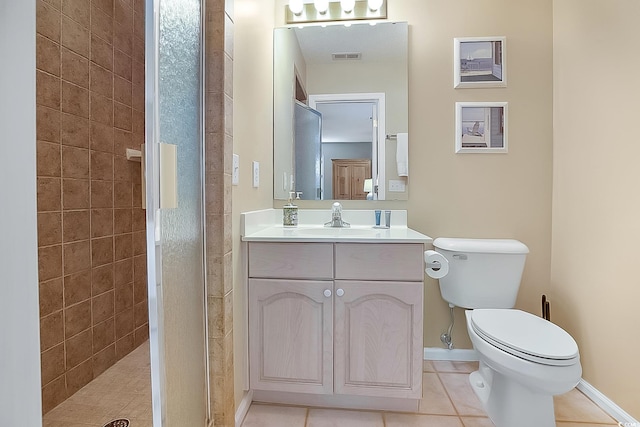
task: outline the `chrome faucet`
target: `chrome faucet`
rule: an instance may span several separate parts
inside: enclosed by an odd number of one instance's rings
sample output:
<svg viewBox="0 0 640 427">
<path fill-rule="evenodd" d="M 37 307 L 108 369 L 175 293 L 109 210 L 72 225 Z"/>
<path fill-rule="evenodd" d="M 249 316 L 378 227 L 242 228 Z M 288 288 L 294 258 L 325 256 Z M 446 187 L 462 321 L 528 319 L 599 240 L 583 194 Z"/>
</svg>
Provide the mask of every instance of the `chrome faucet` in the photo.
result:
<svg viewBox="0 0 640 427">
<path fill-rule="evenodd" d="M 332 220 L 324 224 L 325 227 L 345 228 L 350 227 L 350 224 L 342 220 L 342 207 L 339 202 L 335 202 L 332 206 Z"/>
</svg>

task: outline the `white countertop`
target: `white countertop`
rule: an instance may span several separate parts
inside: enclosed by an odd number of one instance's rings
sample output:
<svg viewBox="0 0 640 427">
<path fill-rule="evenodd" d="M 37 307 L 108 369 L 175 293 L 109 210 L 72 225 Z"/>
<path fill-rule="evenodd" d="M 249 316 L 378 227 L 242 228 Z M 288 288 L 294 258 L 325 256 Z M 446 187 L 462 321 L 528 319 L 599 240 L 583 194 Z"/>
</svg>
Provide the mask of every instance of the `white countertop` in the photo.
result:
<svg viewBox="0 0 640 427">
<path fill-rule="evenodd" d="M 241 214 L 241 235 L 243 241 L 268 242 L 342 242 L 365 243 L 432 243 L 432 238 L 407 227 L 406 222 L 406 211 L 392 210 L 391 228 L 377 228 L 373 226 L 374 220 L 374 210 L 343 210 L 343 219 L 352 225 L 348 228 L 338 228 L 324 227 L 324 222 L 329 220 L 331 215 L 330 210 L 321 210 L 303 209 L 299 210 L 299 225 L 295 227 L 282 227 L 282 209 L 267 209 L 259 211 L 249 212 Z M 384 222 L 384 209 L 382 215 Z"/>
</svg>

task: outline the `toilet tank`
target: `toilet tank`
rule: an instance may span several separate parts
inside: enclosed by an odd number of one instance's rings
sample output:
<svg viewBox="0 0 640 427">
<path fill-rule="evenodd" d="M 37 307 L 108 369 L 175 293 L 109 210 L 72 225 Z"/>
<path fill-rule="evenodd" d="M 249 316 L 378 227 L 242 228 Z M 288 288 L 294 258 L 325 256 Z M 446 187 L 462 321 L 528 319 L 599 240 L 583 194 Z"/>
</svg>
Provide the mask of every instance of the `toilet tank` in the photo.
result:
<svg viewBox="0 0 640 427">
<path fill-rule="evenodd" d="M 453 238 L 436 238 L 433 243 L 436 251 L 442 254 L 449 262 L 449 271 L 447 275 L 439 279 L 440 290 L 444 300 L 453 305 L 469 309 L 482 308 L 510 308 L 514 307 L 522 276 L 528 247 L 520 241 L 505 239 L 475 239 Z"/>
</svg>

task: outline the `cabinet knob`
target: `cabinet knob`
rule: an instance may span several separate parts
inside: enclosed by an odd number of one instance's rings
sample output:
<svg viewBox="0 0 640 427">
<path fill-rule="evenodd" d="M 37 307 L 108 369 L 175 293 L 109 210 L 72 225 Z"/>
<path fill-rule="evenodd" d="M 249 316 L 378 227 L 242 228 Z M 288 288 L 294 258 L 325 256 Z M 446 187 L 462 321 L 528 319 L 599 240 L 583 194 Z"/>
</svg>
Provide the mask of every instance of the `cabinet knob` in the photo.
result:
<svg viewBox="0 0 640 427">
<path fill-rule="evenodd" d="M 344 290 L 340 288 L 336 290 L 336 294 L 338 297 L 342 297 L 344 294 Z"/>
<path fill-rule="evenodd" d="M 331 297 L 332 293 L 331 290 L 327 289 L 323 291 L 323 293 L 325 297 Z"/>
</svg>

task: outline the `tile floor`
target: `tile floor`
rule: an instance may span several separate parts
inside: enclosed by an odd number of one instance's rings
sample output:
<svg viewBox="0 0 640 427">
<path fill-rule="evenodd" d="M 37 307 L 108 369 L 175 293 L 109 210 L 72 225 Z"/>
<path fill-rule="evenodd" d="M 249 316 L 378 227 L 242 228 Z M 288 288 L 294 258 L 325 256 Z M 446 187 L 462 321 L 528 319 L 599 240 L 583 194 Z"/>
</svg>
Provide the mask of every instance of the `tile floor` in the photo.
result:
<svg viewBox="0 0 640 427">
<path fill-rule="evenodd" d="M 47 413 L 43 418 L 43 427 L 101 427 L 113 420 L 123 418 L 130 420 L 130 427 L 152 427 L 150 372 L 149 342 L 147 341 L 115 364 L 68 399 Z"/>
<path fill-rule="evenodd" d="M 484 413 L 468 382 L 468 374 L 477 368 L 477 362 L 424 361 L 423 397 L 417 414 L 311 408 L 253 403 L 241 427 L 490 427 L 494 426 Z M 43 427 L 102 427 L 113 419 L 126 418 L 131 421 L 130 427 L 152 427 L 149 354 L 148 342 L 136 349 L 70 398 L 44 416 Z M 557 427 L 593 427 L 615 426 L 619 424 L 576 389 L 555 398 Z"/>
<path fill-rule="evenodd" d="M 435 427 L 494 427 L 486 416 L 468 381 L 468 374 L 477 369 L 477 362 L 424 361 L 423 396 L 417 414 L 311 408 L 253 403 L 241 427 L 418 427 L 422 426 Z M 555 398 L 555 408 L 557 427 L 593 427 L 615 426 L 619 424 L 579 391 L 575 390 Z"/>
</svg>

